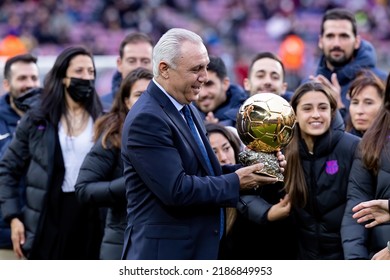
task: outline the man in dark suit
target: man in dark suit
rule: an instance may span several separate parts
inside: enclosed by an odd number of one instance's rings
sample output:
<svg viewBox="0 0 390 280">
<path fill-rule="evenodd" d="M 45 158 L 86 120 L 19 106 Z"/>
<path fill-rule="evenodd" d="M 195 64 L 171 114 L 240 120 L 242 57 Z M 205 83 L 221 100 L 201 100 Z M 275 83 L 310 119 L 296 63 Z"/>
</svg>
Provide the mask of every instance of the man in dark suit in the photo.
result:
<svg viewBox="0 0 390 280">
<path fill-rule="evenodd" d="M 203 84 L 208 81 L 207 66 L 209 62 L 208 53 L 200 37 L 194 33 L 184 29 L 173 28 L 162 36 L 153 51 L 153 66 L 154 78 L 147 90 L 130 110 L 124 125 L 122 143 L 122 154 L 126 185 L 128 224 L 125 234 L 123 259 L 217 259 L 219 250 L 219 243 L 224 231 L 224 225 L 221 213 L 221 207 L 235 207 L 239 198 L 239 190 L 252 188 L 256 186 L 276 182 L 276 180 L 253 173 L 264 166 L 260 163 L 240 169 L 236 166 L 225 167 L 225 172 L 233 172 L 224 175 L 206 137 L 203 122 L 191 102 L 196 101 Z M 281 166 L 285 165 L 284 156 L 280 154 Z"/>
</svg>

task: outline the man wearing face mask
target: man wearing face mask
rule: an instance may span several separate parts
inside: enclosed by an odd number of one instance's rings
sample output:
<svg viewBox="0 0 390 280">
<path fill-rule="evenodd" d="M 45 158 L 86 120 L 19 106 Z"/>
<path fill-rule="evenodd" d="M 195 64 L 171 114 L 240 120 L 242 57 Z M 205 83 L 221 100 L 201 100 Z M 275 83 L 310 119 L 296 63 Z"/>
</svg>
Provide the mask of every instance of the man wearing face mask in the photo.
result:
<svg viewBox="0 0 390 280">
<path fill-rule="evenodd" d="M 38 66 L 37 65 L 37 58 L 30 54 L 23 54 L 9 58 L 6 62 L 4 68 L 4 75 L 3 86 L 7 93 L 0 97 L 0 158 L 2 158 L 7 148 L 13 137 L 16 126 L 26 110 L 35 102 L 39 92 L 38 87 L 40 86 Z M 14 255 L 12 251 L 12 244 L 10 234 L 10 228 L 8 224 L 4 222 L 0 213 L 0 259 L 15 259 Z M 20 190 L 23 194 L 24 187 L 24 183 L 20 182 Z M 19 100 L 20 97 L 24 100 Z M 23 204 L 22 200 L 20 203 Z"/>
<path fill-rule="evenodd" d="M 18 110 L 20 110 L 23 114 L 29 110 L 39 105 L 40 100 L 43 89 L 39 87 L 35 88 L 33 88 L 29 90 L 24 93 L 19 97 L 13 100 L 14 104 Z"/>
</svg>

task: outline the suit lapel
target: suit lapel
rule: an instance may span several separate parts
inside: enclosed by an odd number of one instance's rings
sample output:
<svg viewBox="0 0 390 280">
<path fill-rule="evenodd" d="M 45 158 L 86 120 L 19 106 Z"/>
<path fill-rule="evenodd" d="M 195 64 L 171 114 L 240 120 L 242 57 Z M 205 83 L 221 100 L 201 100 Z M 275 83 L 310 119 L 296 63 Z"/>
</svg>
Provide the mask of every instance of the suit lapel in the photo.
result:
<svg viewBox="0 0 390 280">
<path fill-rule="evenodd" d="M 192 135 L 186 122 L 180 113 L 172 103 L 160 89 L 152 81 L 148 87 L 148 91 L 150 92 L 152 97 L 153 97 L 157 100 L 167 116 L 171 119 L 173 123 L 183 135 L 187 142 L 189 142 L 196 156 L 205 170 L 210 173 L 204 158 L 203 157 L 199 147 Z M 193 114 L 195 117 L 194 121 L 197 128 L 201 136 L 203 143 L 204 143 L 215 173 L 218 174 L 215 170 L 215 156 L 213 152 L 206 136 L 204 126 L 200 126 L 200 120 L 198 114 Z M 190 111 L 194 112 L 192 105 L 190 105 Z M 219 167 L 218 160 L 217 162 Z"/>
</svg>

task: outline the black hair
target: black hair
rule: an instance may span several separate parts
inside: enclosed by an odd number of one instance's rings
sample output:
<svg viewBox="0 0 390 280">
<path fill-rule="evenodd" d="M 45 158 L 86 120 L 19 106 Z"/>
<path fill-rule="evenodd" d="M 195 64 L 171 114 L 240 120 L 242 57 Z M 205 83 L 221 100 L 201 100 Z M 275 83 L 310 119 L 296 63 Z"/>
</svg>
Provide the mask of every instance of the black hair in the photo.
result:
<svg viewBox="0 0 390 280">
<path fill-rule="evenodd" d="M 285 68 L 283 63 L 280 57 L 275 54 L 271 52 L 260 52 L 259 54 L 258 52 L 252 60 L 249 67 L 249 75 L 250 75 L 254 64 L 259 60 L 265 58 L 269 58 L 274 60 L 280 63 L 281 66 L 283 71 L 283 77 L 285 77 Z"/>
<path fill-rule="evenodd" d="M 124 53 L 124 49 L 127 44 L 133 44 L 141 42 L 145 42 L 150 44 L 153 48 L 153 42 L 152 40 L 147 34 L 139 32 L 134 32 L 136 33 L 131 33 L 125 36 L 125 37 L 121 42 L 120 46 L 119 51 L 120 58 L 123 58 Z"/>
<path fill-rule="evenodd" d="M 324 31 L 324 25 L 325 21 L 330 20 L 346 20 L 351 21 L 353 34 L 356 36 L 357 34 L 357 24 L 356 19 L 353 13 L 346 9 L 342 8 L 336 8 L 326 11 L 326 12 L 323 17 L 321 25 L 321 35 L 323 35 Z"/>
<path fill-rule="evenodd" d="M 207 67 L 207 70 L 212 72 L 216 73 L 217 77 L 221 80 L 225 79 L 227 76 L 227 71 L 226 66 L 224 62 L 220 57 L 214 56 L 209 56 L 210 62 Z"/>
<path fill-rule="evenodd" d="M 64 79 L 71 60 L 76 56 L 81 55 L 85 55 L 90 57 L 92 61 L 94 69 L 94 75 L 96 78 L 96 68 L 94 62 L 92 52 L 81 46 L 75 46 L 73 47 L 69 47 L 63 50 L 58 56 L 53 66 L 44 79 L 44 88 L 42 96 L 41 111 L 40 113 L 43 114 L 43 117 L 47 117 L 49 121 L 55 125 L 58 124 L 63 113 L 67 112 L 65 97 L 65 88 L 63 82 Z M 85 109 L 95 121 L 102 112 L 102 106 L 99 97 L 95 91 L 91 98 L 91 102 L 85 103 Z"/>
<path fill-rule="evenodd" d="M 31 63 L 37 63 L 37 57 L 36 57 L 31 54 L 27 53 L 25 54 L 17 55 L 10 58 L 6 61 L 4 68 L 4 73 L 3 75 L 4 79 L 10 80 L 11 76 L 11 67 L 14 63 L 18 62 Z"/>
<path fill-rule="evenodd" d="M 241 151 L 241 142 L 239 138 L 234 133 L 224 126 L 220 124 L 216 123 L 208 123 L 205 125 L 208 135 L 209 135 L 213 133 L 217 133 L 221 134 L 228 140 L 234 151 L 236 163 L 239 163 L 239 159 L 238 156 Z"/>
</svg>

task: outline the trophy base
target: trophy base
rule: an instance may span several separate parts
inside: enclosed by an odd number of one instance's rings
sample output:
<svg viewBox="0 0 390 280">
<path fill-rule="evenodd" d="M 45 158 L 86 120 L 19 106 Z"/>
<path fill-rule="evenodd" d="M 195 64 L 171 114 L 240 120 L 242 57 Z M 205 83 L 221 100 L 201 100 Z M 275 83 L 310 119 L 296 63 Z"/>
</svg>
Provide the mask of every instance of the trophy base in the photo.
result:
<svg viewBox="0 0 390 280">
<path fill-rule="evenodd" d="M 274 154 L 270 153 L 256 152 L 252 150 L 247 150 L 239 153 L 239 159 L 240 163 L 246 166 L 252 165 L 258 163 L 264 163 L 264 168 L 260 171 L 255 173 L 262 175 L 271 177 L 276 178 L 280 181 L 284 181 L 284 177 L 280 170 L 279 162 L 277 158 Z"/>
</svg>

